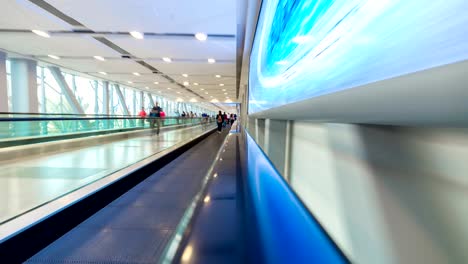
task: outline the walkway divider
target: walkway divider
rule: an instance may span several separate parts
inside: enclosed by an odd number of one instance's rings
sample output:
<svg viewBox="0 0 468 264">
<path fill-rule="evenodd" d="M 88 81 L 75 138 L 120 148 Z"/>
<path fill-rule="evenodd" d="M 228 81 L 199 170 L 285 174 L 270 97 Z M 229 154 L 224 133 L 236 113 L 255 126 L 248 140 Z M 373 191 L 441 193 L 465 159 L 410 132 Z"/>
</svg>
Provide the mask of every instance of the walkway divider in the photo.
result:
<svg viewBox="0 0 468 264">
<path fill-rule="evenodd" d="M 182 251 L 181 245 L 184 240 L 189 234 L 190 230 L 190 226 L 193 222 L 194 218 L 197 214 L 195 213 L 201 208 L 202 204 L 202 198 L 204 198 L 210 181 L 216 176 L 214 173 L 214 169 L 219 161 L 226 143 L 229 137 L 226 136 L 216 155 L 203 180 L 202 185 L 199 191 L 195 196 L 189 206 L 186 210 L 182 218 L 177 226 L 175 231 L 173 235 L 170 239 L 165 248 L 159 263 L 168 264 L 172 263 L 175 259 Z"/>
</svg>

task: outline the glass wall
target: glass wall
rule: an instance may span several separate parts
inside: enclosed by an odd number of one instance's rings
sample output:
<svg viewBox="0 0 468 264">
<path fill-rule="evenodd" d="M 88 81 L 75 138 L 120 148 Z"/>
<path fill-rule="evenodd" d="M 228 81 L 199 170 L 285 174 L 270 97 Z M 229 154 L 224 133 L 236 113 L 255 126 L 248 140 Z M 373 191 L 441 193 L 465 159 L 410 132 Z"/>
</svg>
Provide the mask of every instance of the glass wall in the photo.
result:
<svg viewBox="0 0 468 264">
<path fill-rule="evenodd" d="M 44 67 L 37 67 L 37 78 L 39 102 L 39 110 L 45 110 L 46 113 L 73 113 L 73 109 L 63 93 L 61 88 L 48 68 Z"/>
<path fill-rule="evenodd" d="M 76 74 L 71 71 L 61 71 L 69 88 L 79 104 L 77 107 L 82 109 L 85 114 L 105 114 L 108 112 L 104 108 L 104 81 L 92 78 L 85 77 L 80 74 Z M 67 98 L 66 93 L 58 83 L 48 67 L 40 65 L 37 69 L 38 109 L 40 113 L 76 113 L 72 104 Z M 137 115 L 143 105 L 148 112 L 153 106 L 148 97 L 148 93 L 144 91 L 143 102 L 141 101 L 140 90 L 131 87 L 109 83 L 109 109 L 108 113 L 111 115 Z M 151 96 L 154 102 L 159 104 L 166 114 L 166 116 L 180 116 L 183 111 L 188 112 L 192 111 L 198 115 L 202 112 L 213 114 L 214 112 L 204 107 L 182 102 L 176 102 L 169 100 L 164 97 L 153 94 Z M 12 93 L 11 80 L 11 64 L 10 60 L 6 60 L 8 99 L 9 110 L 12 111 L 12 101 L 11 97 Z M 119 88 L 125 101 L 123 103 L 118 95 L 117 90 Z"/>
</svg>

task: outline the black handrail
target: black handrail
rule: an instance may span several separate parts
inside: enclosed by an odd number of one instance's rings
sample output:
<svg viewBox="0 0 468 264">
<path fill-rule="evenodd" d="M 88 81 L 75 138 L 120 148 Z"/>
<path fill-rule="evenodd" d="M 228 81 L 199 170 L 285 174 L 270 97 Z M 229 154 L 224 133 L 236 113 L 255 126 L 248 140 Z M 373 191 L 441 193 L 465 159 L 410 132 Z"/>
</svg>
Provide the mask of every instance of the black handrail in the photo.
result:
<svg viewBox="0 0 468 264">
<path fill-rule="evenodd" d="M 36 118 L 32 117 L 25 117 L 5 118 L 1 118 L 0 116 L 0 122 L 15 121 L 13 122 L 26 121 L 56 121 L 85 120 L 127 120 L 132 119 L 130 120 L 152 119 L 160 119 L 164 120 L 171 119 L 203 119 L 203 117 L 195 117 L 191 118 L 183 117 L 162 117 L 164 118 L 156 117 L 150 117 L 128 116 L 126 117 L 71 117 L 40 117 Z"/>
<path fill-rule="evenodd" d="M 100 114 L 84 114 L 64 113 L 37 113 L 9 112 L 0 112 L 0 115 L 35 115 L 54 116 L 94 116 L 101 117 L 99 116 L 118 117 L 135 116 L 137 115 L 120 115 Z"/>
</svg>

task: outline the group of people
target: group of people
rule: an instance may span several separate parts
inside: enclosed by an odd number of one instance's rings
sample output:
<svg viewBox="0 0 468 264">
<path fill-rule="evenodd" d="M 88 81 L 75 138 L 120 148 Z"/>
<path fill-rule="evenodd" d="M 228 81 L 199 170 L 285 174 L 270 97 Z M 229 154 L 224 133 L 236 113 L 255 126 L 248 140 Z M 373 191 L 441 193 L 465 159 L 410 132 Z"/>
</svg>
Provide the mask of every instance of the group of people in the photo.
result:
<svg viewBox="0 0 468 264">
<path fill-rule="evenodd" d="M 150 123 L 150 127 L 153 131 L 152 135 L 159 135 L 161 123 L 161 119 L 165 117 L 166 115 L 162 108 L 161 108 L 157 102 L 156 105 L 152 107 L 148 115 L 143 106 L 138 115 L 141 119 L 142 123 L 145 120 Z M 221 133 L 222 129 L 227 126 L 232 126 L 237 119 L 237 114 L 226 114 L 226 112 L 222 113 L 220 110 L 215 119 L 217 123 L 218 129 L 218 133 Z M 190 113 L 184 111 L 181 115 L 181 117 L 186 118 L 192 118 L 197 117 L 197 114 L 190 111 Z M 209 114 L 203 113 L 201 114 L 202 120 L 202 125 L 207 125 L 210 118 Z"/>
<path fill-rule="evenodd" d="M 141 119 L 142 117 L 142 123 L 145 119 L 150 123 L 150 127 L 152 130 L 152 135 L 159 135 L 161 123 L 161 118 L 164 118 L 166 115 L 162 108 L 160 107 L 158 103 L 156 103 L 156 105 L 152 107 L 148 115 L 146 112 L 143 106 L 141 110 L 138 115 Z"/>
<path fill-rule="evenodd" d="M 197 117 L 197 113 L 193 113 L 193 111 L 190 111 L 190 114 L 188 111 L 187 114 L 184 110 L 181 115 L 182 118 L 192 118 Z"/>
<path fill-rule="evenodd" d="M 237 119 L 237 114 L 231 114 L 229 115 L 225 113 L 227 112 L 222 113 L 220 110 L 216 117 L 217 127 L 218 133 L 221 133 L 223 128 L 227 126 L 227 125 L 232 126 L 232 125 Z"/>
</svg>

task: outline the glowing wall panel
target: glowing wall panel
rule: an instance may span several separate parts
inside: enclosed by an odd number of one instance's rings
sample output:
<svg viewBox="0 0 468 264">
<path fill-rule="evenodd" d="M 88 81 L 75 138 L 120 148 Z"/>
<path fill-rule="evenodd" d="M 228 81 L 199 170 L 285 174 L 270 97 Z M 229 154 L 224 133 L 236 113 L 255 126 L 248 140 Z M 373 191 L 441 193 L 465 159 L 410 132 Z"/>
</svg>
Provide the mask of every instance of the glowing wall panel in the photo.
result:
<svg viewBox="0 0 468 264">
<path fill-rule="evenodd" d="M 350 0 L 324 1 L 264 0 L 262 6 L 251 56 L 249 79 L 249 112 L 252 113 L 287 104 L 389 78 L 468 59 L 468 0 L 433 1 L 419 0 Z"/>
</svg>

